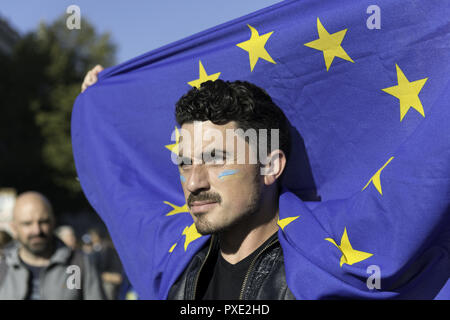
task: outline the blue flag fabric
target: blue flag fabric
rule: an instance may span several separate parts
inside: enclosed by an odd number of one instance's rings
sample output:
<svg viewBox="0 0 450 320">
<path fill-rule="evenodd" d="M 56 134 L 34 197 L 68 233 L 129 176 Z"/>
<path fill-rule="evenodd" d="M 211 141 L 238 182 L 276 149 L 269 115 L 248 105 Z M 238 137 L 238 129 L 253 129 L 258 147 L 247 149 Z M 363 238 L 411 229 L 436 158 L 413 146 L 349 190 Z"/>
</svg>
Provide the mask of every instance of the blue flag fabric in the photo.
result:
<svg viewBox="0 0 450 320">
<path fill-rule="evenodd" d="M 280 198 L 279 236 L 284 254 L 288 286 L 298 299 L 361 298 L 450 299 L 450 249 L 450 53 L 450 5 L 441 1 L 405 1 L 381 0 L 373 7 L 371 1 L 322 1 L 307 0 L 283 2 L 200 33 L 101 72 L 98 81 L 76 99 L 72 117 L 72 143 L 78 175 L 87 198 L 106 224 L 132 284 L 142 299 L 165 299 L 171 286 L 195 254 L 210 238 L 196 233 L 180 186 L 178 168 L 170 161 L 177 148 L 174 114 L 174 103 L 193 86 L 207 80 L 247 80 L 265 89 L 283 110 L 291 122 L 294 144 L 284 181 L 285 191 Z"/>
</svg>

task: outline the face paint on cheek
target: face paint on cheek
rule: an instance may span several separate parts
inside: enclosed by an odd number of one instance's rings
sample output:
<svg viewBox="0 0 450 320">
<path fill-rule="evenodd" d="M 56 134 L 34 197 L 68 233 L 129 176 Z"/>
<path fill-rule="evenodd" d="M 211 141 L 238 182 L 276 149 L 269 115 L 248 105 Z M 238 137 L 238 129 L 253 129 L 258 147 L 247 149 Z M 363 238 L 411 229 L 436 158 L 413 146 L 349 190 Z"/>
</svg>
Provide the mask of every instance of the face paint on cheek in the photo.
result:
<svg viewBox="0 0 450 320">
<path fill-rule="evenodd" d="M 180 175 L 180 179 L 182 183 L 185 183 L 186 182 L 186 178 L 182 175 Z"/>
<path fill-rule="evenodd" d="M 238 170 L 223 170 L 218 176 L 219 179 L 222 180 L 232 177 L 236 176 L 236 174 L 240 171 Z"/>
</svg>

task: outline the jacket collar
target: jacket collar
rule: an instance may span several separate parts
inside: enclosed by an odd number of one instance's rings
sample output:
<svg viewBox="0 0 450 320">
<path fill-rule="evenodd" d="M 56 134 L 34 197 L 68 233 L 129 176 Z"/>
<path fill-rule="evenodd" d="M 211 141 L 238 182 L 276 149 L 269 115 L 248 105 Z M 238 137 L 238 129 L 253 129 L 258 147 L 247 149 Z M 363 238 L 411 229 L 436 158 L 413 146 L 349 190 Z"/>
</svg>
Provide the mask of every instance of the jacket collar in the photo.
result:
<svg viewBox="0 0 450 320">
<path fill-rule="evenodd" d="M 73 250 L 66 246 L 62 241 L 55 237 L 54 238 L 54 243 L 56 247 L 54 252 L 50 259 L 49 265 L 56 264 L 66 264 L 71 256 Z M 14 241 L 4 249 L 5 258 L 5 262 L 9 265 L 14 267 L 18 267 L 22 264 L 19 255 L 19 250 L 21 246 L 18 241 Z"/>
</svg>

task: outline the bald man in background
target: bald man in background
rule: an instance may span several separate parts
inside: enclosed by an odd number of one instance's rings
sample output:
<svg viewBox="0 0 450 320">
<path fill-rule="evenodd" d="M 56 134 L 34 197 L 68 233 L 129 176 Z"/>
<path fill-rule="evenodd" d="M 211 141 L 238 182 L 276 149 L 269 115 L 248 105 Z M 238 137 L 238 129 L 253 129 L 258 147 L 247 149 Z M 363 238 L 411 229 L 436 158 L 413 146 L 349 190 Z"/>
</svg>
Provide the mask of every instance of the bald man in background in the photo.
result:
<svg viewBox="0 0 450 320">
<path fill-rule="evenodd" d="M 13 212 L 13 219 L 11 226 L 15 236 L 15 241 L 6 247 L 0 254 L 0 300 L 5 299 L 58 300 L 62 299 L 67 300 L 101 299 L 105 298 L 100 279 L 94 265 L 84 254 L 68 247 L 54 235 L 55 220 L 51 204 L 45 196 L 36 192 L 25 192 L 17 197 Z"/>
</svg>

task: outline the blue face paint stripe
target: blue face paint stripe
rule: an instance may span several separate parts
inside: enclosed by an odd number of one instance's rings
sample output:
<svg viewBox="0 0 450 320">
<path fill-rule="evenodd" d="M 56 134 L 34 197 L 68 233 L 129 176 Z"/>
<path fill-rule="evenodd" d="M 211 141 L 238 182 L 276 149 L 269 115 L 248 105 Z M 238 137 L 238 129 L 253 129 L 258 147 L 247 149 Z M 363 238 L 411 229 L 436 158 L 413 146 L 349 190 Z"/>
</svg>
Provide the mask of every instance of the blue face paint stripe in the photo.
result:
<svg viewBox="0 0 450 320">
<path fill-rule="evenodd" d="M 180 179 L 182 183 L 185 183 L 186 182 L 186 178 L 182 175 L 180 175 Z"/>
<path fill-rule="evenodd" d="M 219 174 L 218 177 L 220 179 L 224 178 L 223 177 L 236 174 L 239 171 L 237 170 L 225 170 Z"/>
</svg>

